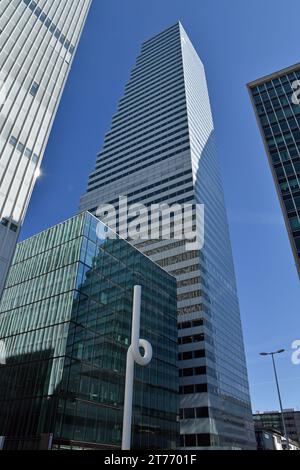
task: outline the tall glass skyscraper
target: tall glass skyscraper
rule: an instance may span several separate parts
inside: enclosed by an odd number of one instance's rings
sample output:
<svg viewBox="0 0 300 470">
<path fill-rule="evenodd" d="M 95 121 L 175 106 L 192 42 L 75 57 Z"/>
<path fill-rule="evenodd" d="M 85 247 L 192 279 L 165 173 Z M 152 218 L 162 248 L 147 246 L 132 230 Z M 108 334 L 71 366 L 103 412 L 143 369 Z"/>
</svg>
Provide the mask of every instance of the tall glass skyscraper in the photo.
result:
<svg viewBox="0 0 300 470">
<path fill-rule="evenodd" d="M 300 72 L 300 64 L 295 65 L 249 83 L 248 88 L 265 147 L 282 210 L 294 257 L 297 270 L 300 278 L 300 102 L 299 98 Z"/>
<path fill-rule="evenodd" d="M 204 68 L 194 48 L 181 24 L 178 23 L 144 43 L 112 123 L 110 131 L 106 136 L 103 148 L 98 156 L 95 170 L 90 177 L 86 194 L 82 197 L 80 209 L 96 213 L 98 206 L 105 203 L 117 205 L 120 194 L 128 197 L 128 204 L 142 203 L 147 206 L 164 203 L 205 204 L 205 245 L 203 249 L 187 250 L 185 240 L 168 240 L 134 241 L 135 245 L 157 263 L 177 277 L 178 289 L 179 365 L 181 401 L 181 448 L 231 449 L 236 448 L 251 449 L 256 447 L 254 434 L 242 331 L 231 248 L 224 201 L 217 160 L 213 123 Z"/>
<path fill-rule="evenodd" d="M 39 170 L 53 122 L 76 49 L 92 0 L 35 0 L 1 0 L 0 5 L 0 164 L 0 296 L 15 247 Z"/>
</svg>

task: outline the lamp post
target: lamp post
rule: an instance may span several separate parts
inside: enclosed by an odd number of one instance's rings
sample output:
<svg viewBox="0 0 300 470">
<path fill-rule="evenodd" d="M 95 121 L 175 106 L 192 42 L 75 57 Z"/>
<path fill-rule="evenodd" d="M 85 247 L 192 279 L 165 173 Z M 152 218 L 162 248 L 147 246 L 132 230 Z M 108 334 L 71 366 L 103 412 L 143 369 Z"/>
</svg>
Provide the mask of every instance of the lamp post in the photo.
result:
<svg viewBox="0 0 300 470">
<path fill-rule="evenodd" d="M 284 348 L 274 352 L 266 353 L 264 352 L 259 354 L 262 356 L 271 356 L 273 365 L 276 383 L 276 384 L 278 395 L 280 406 L 282 422 L 284 433 L 285 438 L 286 440 L 287 450 L 290 450 L 288 433 L 287 433 L 285 421 L 283 409 L 281 395 L 279 385 L 278 378 L 275 361 L 274 356 L 281 353 L 285 352 Z"/>
<path fill-rule="evenodd" d="M 133 394 L 134 374 L 134 366 L 135 362 L 139 365 L 144 367 L 150 364 L 153 353 L 151 344 L 147 341 L 139 338 L 140 332 L 141 302 L 141 293 L 142 289 L 141 286 L 134 286 L 134 292 L 132 322 L 131 344 L 128 350 L 127 355 L 125 386 L 124 411 L 123 418 L 122 450 L 131 450 L 132 420 Z M 144 349 L 144 356 L 141 355 L 140 348 Z"/>
</svg>

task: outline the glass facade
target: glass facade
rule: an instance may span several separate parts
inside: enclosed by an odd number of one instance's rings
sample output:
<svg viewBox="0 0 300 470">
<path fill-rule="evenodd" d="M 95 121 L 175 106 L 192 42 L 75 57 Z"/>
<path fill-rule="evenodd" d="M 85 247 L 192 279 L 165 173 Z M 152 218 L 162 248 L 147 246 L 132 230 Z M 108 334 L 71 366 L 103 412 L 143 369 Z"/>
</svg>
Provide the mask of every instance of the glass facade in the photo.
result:
<svg viewBox="0 0 300 470">
<path fill-rule="evenodd" d="M 144 42 L 118 107 L 88 183 L 87 190 L 81 200 L 80 209 L 96 213 L 100 204 L 111 204 L 117 208 L 119 196 L 127 196 L 128 206 L 141 203 L 148 207 L 154 204 L 191 204 L 205 204 L 205 244 L 202 250 L 187 250 L 186 240 L 162 239 L 143 240 L 143 232 L 140 240 L 131 241 L 145 254 L 177 278 L 177 305 L 179 336 L 179 363 L 181 407 L 181 448 L 192 449 L 252 449 L 256 448 L 250 399 L 242 330 L 226 211 L 215 143 L 215 133 L 204 67 L 184 28 L 178 23 Z M 123 221 L 121 213 L 118 228 Z"/>
<path fill-rule="evenodd" d="M 141 337 L 151 342 L 155 356 L 147 368 L 135 367 L 133 430 L 133 448 L 154 449 L 158 448 L 171 449 L 176 447 L 179 434 L 177 419 L 179 410 L 178 395 L 176 294 L 176 280 L 121 238 L 107 239 L 108 228 L 88 212 L 81 214 L 18 245 L 0 307 L 0 341 L 5 352 L 5 363 L 0 366 L 0 436 L 6 436 L 5 449 L 40 448 L 48 435 L 53 435 L 53 448 L 119 448 L 121 444 L 126 356 L 130 341 L 133 286 L 142 285 Z"/>
<path fill-rule="evenodd" d="M 4 286 L 5 280 L 35 183 L 39 173 L 44 153 L 53 122 L 72 63 L 85 21 L 91 4 L 91 0 L 34 0 L 0 0 L 0 183 L 0 298 Z"/>
<path fill-rule="evenodd" d="M 272 411 L 274 412 L 268 412 L 258 413 L 253 415 L 254 420 L 255 428 L 259 430 L 262 429 L 267 429 L 278 430 L 284 436 L 284 432 L 282 420 L 282 416 L 280 412 Z M 284 418 L 285 422 L 286 430 L 290 438 L 299 443 L 300 443 L 300 412 L 292 409 L 284 410 Z"/>
<path fill-rule="evenodd" d="M 298 94 L 294 97 L 294 93 L 299 86 L 300 74 L 300 64 L 253 82 L 248 85 L 251 97 L 267 152 L 273 176 L 283 212 L 299 276 L 300 276 L 300 105 L 297 101 Z"/>
</svg>

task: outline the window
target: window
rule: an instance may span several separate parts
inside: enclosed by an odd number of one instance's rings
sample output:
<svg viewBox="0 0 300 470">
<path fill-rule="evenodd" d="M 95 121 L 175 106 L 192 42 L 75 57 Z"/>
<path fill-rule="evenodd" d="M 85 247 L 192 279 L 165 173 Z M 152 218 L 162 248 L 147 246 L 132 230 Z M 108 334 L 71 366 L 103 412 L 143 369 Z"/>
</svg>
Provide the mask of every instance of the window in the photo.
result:
<svg viewBox="0 0 300 470">
<path fill-rule="evenodd" d="M 200 408 L 196 408 L 196 417 L 199 418 L 208 418 L 209 416 L 209 411 L 208 407 L 202 407 Z"/>
<path fill-rule="evenodd" d="M 188 377 L 193 376 L 193 368 L 189 368 L 191 369 L 183 369 L 183 377 Z"/>
<path fill-rule="evenodd" d="M 195 412 L 194 408 L 186 408 L 188 409 L 184 409 L 184 418 L 187 419 L 194 419 L 195 417 Z"/>
<path fill-rule="evenodd" d="M 195 447 L 197 445 L 196 442 L 196 435 L 185 435 L 185 447 Z"/>
<path fill-rule="evenodd" d="M 194 386 L 192 385 L 188 385 L 190 386 L 184 386 L 183 391 L 184 394 L 193 394 L 194 392 Z"/>
<path fill-rule="evenodd" d="M 300 228 L 300 221 L 298 217 L 295 217 L 290 219 L 290 225 L 292 229 L 293 230 L 299 230 Z"/>
<path fill-rule="evenodd" d="M 13 146 L 15 147 L 17 143 L 17 139 L 13 136 L 11 136 L 10 139 L 9 143 Z"/>
<path fill-rule="evenodd" d="M 31 158 L 32 154 L 32 151 L 28 148 L 26 148 L 25 151 L 24 155 L 29 158 Z"/>
<path fill-rule="evenodd" d="M 29 8 L 33 11 L 34 11 L 37 5 L 36 2 L 31 2 L 31 5 L 30 3 Z"/>
<path fill-rule="evenodd" d="M 25 148 L 24 147 L 24 146 L 20 141 L 17 146 L 17 150 L 22 153 L 23 153 Z"/>
<path fill-rule="evenodd" d="M 209 434 L 198 434 L 197 436 L 198 446 L 201 447 L 206 447 L 211 445 L 210 436 Z"/>
<path fill-rule="evenodd" d="M 2 218 L 1 223 L 1 224 L 6 227 L 10 224 L 9 223 L 8 219 L 4 218 Z"/>
<path fill-rule="evenodd" d="M 30 90 L 30 94 L 35 97 L 37 93 L 39 88 L 39 84 L 38 83 L 34 81 L 32 85 Z"/>
<path fill-rule="evenodd" d="M 207 384 L 197 384 L 195 387 L 195 393 L 207 393 L 208 389 L 208 388 Z"/>
<path fill-rule="evenodd" d="M 187 351 L 189 352 L 183 352 L 182 356 L 182 360 L 188 360 L 193 359 L 193 352 L 191 351 Z"/>
</svg>

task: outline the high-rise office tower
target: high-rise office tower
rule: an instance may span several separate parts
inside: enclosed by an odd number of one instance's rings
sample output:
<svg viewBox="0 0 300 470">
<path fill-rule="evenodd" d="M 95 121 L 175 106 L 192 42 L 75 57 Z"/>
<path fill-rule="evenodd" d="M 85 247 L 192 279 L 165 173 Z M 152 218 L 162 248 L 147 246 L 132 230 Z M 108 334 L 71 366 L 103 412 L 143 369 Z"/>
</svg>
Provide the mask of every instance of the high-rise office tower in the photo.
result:
<svg viewBox="0 0 300 470">
<path fill-rule="evenodd" d="M 265 147 L 285 221 L 297 269 L 300 277 L 300 102 L 299 98 L 300 72 L 300 64 L 295 65 L 249 83 L 248 88 Z"/>
<path fill-rule="evenodd" d="M 76 49 L 92 0 L 35 0 L 1 0 L 0 5 L 0 158 L 0 296 L 15 247 L 39 170 L 53 122 Z"/>
<path fill-rule="evenodd" d="M 204 68 L 182 25 L 178 23 L 144 43 L 122 98 L 101 152 L 98 156 L 95 171 L 91 174 L 86 194 L 82 197 L 80 209 L 96 213 L 98 206 L 105 203 L 117 205 L 120 194 L 128 197 L 128 204 L 141 203 L 148 205 L 166 203 L 205 204 L 205 244 L 202 250 L 187 250 L 185 240 L 168 240 L 134 241 L 135 245 L 157 263 L 177 277 L 178 285 L 179 364 L 181 403 L 181 448 L 255 448 L 255 444 L 241 322 L 223 193 L 219 174 L 215 144 L 214 130 Z"/>
</svg>

